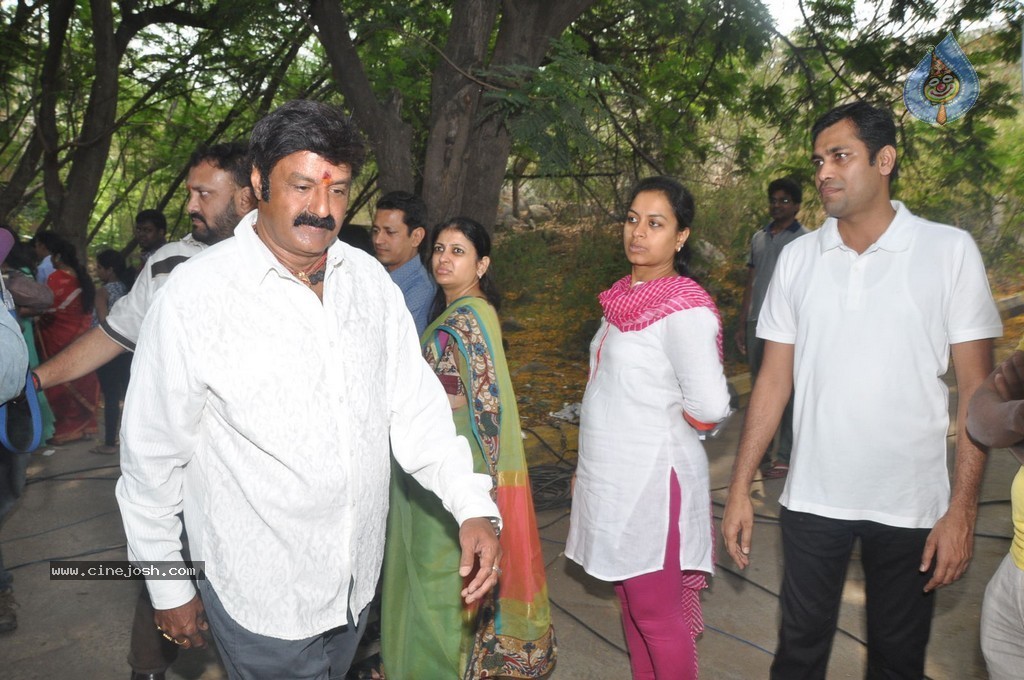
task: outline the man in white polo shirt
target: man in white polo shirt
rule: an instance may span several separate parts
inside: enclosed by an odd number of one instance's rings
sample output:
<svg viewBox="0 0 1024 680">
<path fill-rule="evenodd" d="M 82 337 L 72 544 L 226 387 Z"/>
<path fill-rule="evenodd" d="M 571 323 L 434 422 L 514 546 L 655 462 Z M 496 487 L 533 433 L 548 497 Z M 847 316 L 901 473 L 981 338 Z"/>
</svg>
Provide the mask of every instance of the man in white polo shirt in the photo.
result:
<svg viewBox="0 0 1024 680">
<path fill-rule="evenodd" d="M 933 590 L 961 578 L 971 559 L 978 489 L 986 455 L 969 440 L 964 425 L 967 402 L 991 370 L 991 339 L 1003 332 L 977 247 L 967 232 L 916 217 L 900 202 L 890 200 L 890 183 L 897 171 L 896 131 L 890 112 L 859 102 L 835 108 L 817 121 L 812 130 L 816 185 L 829 218 L 820 229 L 794 241 L 782 252 L 759 319 L 757 335 L 766 341 L 764 362 L 750 401 L 722 525 L 727 549 L 741 569 L 749 563 L 753 514 L 749 491 L 762 454 L 776 428 L 791 387 L 795 394 L 795 444 L 780 513 L 784 562 L 779 643 L 771 671 L 771 678 L 825 678 L 847 566 L 855 540 L 859 538 L 866 583 L 868 634 L 867 678 L 922 678 L 934 601 Z M 942 380 L 952 351 L 959 401 L 952 495 L 946 463 L 949 391 Z"/>
</svg>

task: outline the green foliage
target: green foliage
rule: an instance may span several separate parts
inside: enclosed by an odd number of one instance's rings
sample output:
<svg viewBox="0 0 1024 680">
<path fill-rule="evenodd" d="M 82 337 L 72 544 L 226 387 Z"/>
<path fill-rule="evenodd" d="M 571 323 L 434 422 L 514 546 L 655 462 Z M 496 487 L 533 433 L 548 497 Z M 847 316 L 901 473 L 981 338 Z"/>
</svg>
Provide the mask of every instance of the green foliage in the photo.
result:
<svg viewBox="0 0 1024 680">
<path fill-rule="evenodd" d="M 527 297 L 533 298 L 543 294 L 550 282 L 547 272 L 550 268 L 550 260 L 549 249 L 552 242 L 560 236 L 556 233 L 542 230 L 517 233 L 503 237 L 494 245 L 490 270 L 503 295 L 513 298 Z"/>
<path fill-rule="evenodd" d="M 466 76 L 501 86 L 485 90 L 484 118 L 496 112 L 512 134 L 511 182 L 520 198 L 571 206 L 593 223 L 582 236 L 564 235 L 559 227 L 519 233 L 500 244 L 511 250 L 494 265 L 514 294 L 542 295 L 551 253 L 564 258 L 560 243 L 580 238 L 580 260 L 571 261 L 574 281 L 549 293 L 567 298 L 566 323 L 597 313 L 593 295 L 624 272 L 616 226 L 599 226 L 622 211 L 625 193 L 637 178 L 653 174 L 674 174 L 690 186 L 698 197 L 698 232 L 723 257 L 700 263 L 727 316 L 745 272 L 741 265 L 751 231 L 764 220 L 763 189 L 772 178 L 791 174 L 803 182 L 807 193 L 801 218 L 811 226 L 821 220 L 808 160 L 810 123 L 830 106 L 859 97 L 892 106 L 899 120 L 903 179 L 897 185 L 900 197 L 921 213 L 972 229 L 991 264 L 1019 261 L 1024 186 L 1020 108 L 1020 24 L 1024 11 L 1015 0 L 963 0 L 942 4 L 929 0 L 803 0 L 809 21 L 785 38 L 773 33 L 765 7 L 755 0 L 600 0 L 553 43 L 539 69 L 486 69 Z M 132 237 L 131 222 L 136 210 L 155 206 L 168 212 L 172 235 L 187 231 L 181 187 L 187 157 L 198 144 L 247 137 L 254 121 L 285 99 L 304 97 L 342 101 L 319 41 L 313 35 L 306 3 L 293 1 L 224 0 L 213 3 L 171 3 L 180 14 L 140 29 L 127 44 L 120 65 L 118 116 L 88 228 L 95 244 L 125 245 Z M 414 129 L 413 158 L 423 158 L 431 115 L 431 77 L 449 47 L 452 3 L 355 0 L 344 4 L 355 46 L 378 100 L 400 97 L 402 116 Z M 52 3 L 0 3 L 0 196 L 29 152 L 40 110 L 40 82 Z M 902 108 L 902 85 L 910 70 L 949 30 L 958 37 L 982 78 L 982 98 L 967 116 L 940 129 L 915 120 Z M 89 3 L 79 1 L 72 16 L 55 90 L 61 180 L 66 179 L 90 98 L 95 66 L 95 42 Z M 46 223 L 49 212 L 37 159 L 34 172 L 10 215 L 24 232 Z M 143 0 L 114 7 L 115 30 L 130 13 L 158 8 L 160 0 Z M 963 31 L 967 21 L 982 18 L 1007 22 L 982 34 Z"/>
</svg>

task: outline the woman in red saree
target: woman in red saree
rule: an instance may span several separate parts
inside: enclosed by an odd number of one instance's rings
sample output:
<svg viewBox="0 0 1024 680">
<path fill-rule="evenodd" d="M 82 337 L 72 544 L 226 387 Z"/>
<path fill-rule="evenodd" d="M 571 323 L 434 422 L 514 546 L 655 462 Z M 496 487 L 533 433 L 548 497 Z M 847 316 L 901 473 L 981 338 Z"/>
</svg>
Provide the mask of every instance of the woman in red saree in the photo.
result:
<svg viewBox="0 0 1024 680">
<path fill-rule="evenodd" d="M 74 246 L 66 241 L 60 241 L 52 252 L 52 260 L 56 268 L 47 280 L 47 286 L 54 292 L 54 306 L 39 317 L 37 324 L 38 343 L 41 357 L 44 361 L 52 357 L 88 330 L 92 325 L 95 287 L 85 268 L 79 263 Z M 95 373 L 91 372 L 79 379 L 44 390 L 56 418 L 55 434 L 48 444 L 65 444 L 82 439 L 97 432 L 96 414 L 99 397 L 99 384 Z"/>
</svg>

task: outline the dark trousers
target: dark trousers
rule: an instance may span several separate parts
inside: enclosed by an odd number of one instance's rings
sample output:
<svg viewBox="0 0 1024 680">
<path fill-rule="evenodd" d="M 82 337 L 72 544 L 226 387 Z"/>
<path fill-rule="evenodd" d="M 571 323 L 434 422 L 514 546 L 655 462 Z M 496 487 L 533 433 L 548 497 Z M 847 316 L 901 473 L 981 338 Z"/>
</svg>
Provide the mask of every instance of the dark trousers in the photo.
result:
<svg viewBox="0 0 1024 680">
<path fill-rule="evenodd" d="M 165 639 L 157 629 L 154 619 L 154 611 L 145 582 L 141 582 L 141 590 L 136 604 L 131 633 L 129 654 L 127 659 L 130 666 L 134 672 L 144 674 L 155 674 L 164 673 L 175 660 L 178 653 L 176 644 Z"/>
<path fill-rule="evenodd" d="M 0 446 L 0 526 L 11 510 L 13 510 L 26 485 L 26 470 L 31 455 L 16 453 Z M 26 401 L 8 404 L 8 436 L 13 447 L 24 448 L 30 443 L 32 434 L 31 421 Z M 0 555 L 0 592 L 12 586 L 13 575 L 3 567 L 2 553 Z M 0 314 L 6 312 L 0 305 Z"/>
<path fill-rule="evenodd" d="M 212 635 L 216 642 L 221 658 L 230 680 L 260 680 L 274 678 L 290 678 L 294 680 L 342 680 L 348 671 L 366 625 L 368 607 L 364 607 L 356 622 L 350 619 L 347 624 L 301 640 L 287 640 L 265 636 L 249 631 L 236 622 L 226 611 L 208 580 L 200 580 L 198 584 Z"/>
<path fill-rule="evenodd" d="M 125 396 L 130 376 L 130 368 L 133 354 L 129 353 L 123 353 L 95 371 L 99 380 L 104 401 L 104 444 L 108 446 L 116 445 L 120 425 L 121 413 L 120 403 Z"/>
<path fill-rule="evenodd" d="M 865 572 L 868 634 L 868 664 L 866 674 L 868 680 L 896 679 L 919 680 L 924 676 L 925 651 L 929 636 L 935 595 L 925 595 L 922 590 L 932 574 L 919 572 L 921 556 L 930 530 L 898 528 L 867 521 L 839 520 L 781 509 L 780 513 L 784 561 L 783 583 L 780 598 L 782 618 L 778 645 L 770 676 L 773 680 L 799 680 L 824 679 L 837 623 L 846 570 L 856 539 L 860 539 L 862 564 Z"/>
<path fill-rule="evenodd" d="M 178 656 L 178 647 L 173 642 L 166 640 L 156 626 L 154 618 L 154 610 L 147 587 L 143 580 L 137 601 L 132 623 L 129 652 L 127 658 L 128 663 L 134 672 L 144 674 L 157 674 L 165 672 Z M 183 558 L 188 559 L 188 544 L 187 533 L 183 530 L 182 534 Z"/>
</svg>

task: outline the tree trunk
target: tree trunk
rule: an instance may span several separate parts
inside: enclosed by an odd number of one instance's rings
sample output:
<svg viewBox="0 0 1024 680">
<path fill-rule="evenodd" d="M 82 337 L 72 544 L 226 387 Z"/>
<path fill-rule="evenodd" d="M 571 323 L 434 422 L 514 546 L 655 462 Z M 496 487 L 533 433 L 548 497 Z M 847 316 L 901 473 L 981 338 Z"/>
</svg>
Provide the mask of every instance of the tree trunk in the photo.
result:
<svg viewBox="0 0 1024 680">
<path fill-rule="evenodd" d="M 481 76 L 484 69 L 539 66 L 552 40 L 597 0 L 503 0 L 455 0 L 448 41 L 433 74 L 431 86 L 431 114 L 424 162 L 421 194 L 427 204 L 431 223 L 458 215 L 470 216 L 492 230 L 512 141 L 502 118 L 481 114 L 482 93 L 488 88 L 517 87 L 523 83 L 511 77 L 502 82 L 485 82 Z M 415 177 L 412 149 L 412 128 L 401 119 L 401 97 L 394 91 L 385 104 L 376 99 L 350 36 L 349 26 L 337 0 L 311 0 L 310 7 L 317 34 L 330 62 L 334 78 L 356 120 L 368 138 L 381 176 L 377 183 L 382 191 L 397 189 L 414 191 Z M 488 50 L 500 10 L 502 14 L 493 56 L 488 65 Z"/>
<path fill-rule="evenodd" d="M 396 91 L 392 92 L 388 101 L 382 104 L 376 98 L 350 35 L 348 22 L 337 0 L 312 0 L 310 7 L 317 35 L 331 64 L 333 76 L 338 87 L 344 95 L 356 123 L 366 136 L 376 159 L 379 172 L 378 184 L 382 192 L 396 190 L 415 191 L 415 184 L 412 156 L 413 129 L 401 117 L 401 95 Z"/>
<path fill-rule="evenodd" d="M 438 63 L 433 74 L 431 93 L 431 115 L 423 174 L 423 195 L 432 224 L 465 213 L 464 202 L 473 125 L 478 116 L 482 90 L 487 84 L 476 78 L 485 65 L 487 47 L 498 12 L 498 3 L 488 0 L 458 0 L 454 8 L 444 57 Z"/>
<path fill-rule="evenodd" d="M 72 241 L 79 250 L 80 257 L 84 258 L 87 229 L 109 152 L 117 111 L 119 86 L 118 73 L 121 55 L 115 36 L 113 11 L 109 0 L 90 0 L 95 68 L 94 76 L 80 134 L 74 145 L 64 193 L 59 208 L 54 214 L 54 230 Z"/>
<path fill-rule="evenodd" d="M 74 8 L 74 0 L 54 0 L 50 8 L 48 27 L 48 43 L 40 76 L 40 86 L 41 92 L 37 134 L 41 137 L 43 148 L 43 179 L 46 203 L 50 217 L 59 214 L 63 200 L 64 191 L 59 172 L 60 166 L 60 144 L 57 123 L 57 106 L 60 81 L 62 54 L 71 15 Z"/>
<path fill-rule="evenodd" d="M 23 151 L 16 168 L 12 174 L 10 179 L 0 192 L 0 222 L 7 223 L 22 203 L 28 187 L 37 173 L 37 167 L 41 157 L 43 149 L 42 139 L 38 129 L 34 130 Z"/>
<path fill-rule="evenodd" d="M 424 174 L 424 197 L 435 220 L 463 214 L 476 220 L 492 231 L 513 141 L 504 120 L 496 114 L 480 110 L 484 86 L 516 88 L 524 84 L 519 76 L 500 77 L 502 70 L 513 66 L 518 74 L 522 67 L 537 68 L 541 63 L 552 41 L 597 0 L 504 0 L 495 46 L 489 64 L 484 62 L 486 48 L 496 14 L 496 3 L 483 0 L 462 0 L 455 5 L 446 55 L 456 67 L 442 60 L 434 74 L 432 116 Z M 486 66 L 490 83 L 482 83 L 472 75 Z"/>
</svg>

